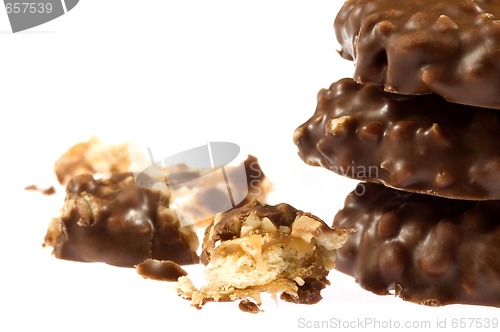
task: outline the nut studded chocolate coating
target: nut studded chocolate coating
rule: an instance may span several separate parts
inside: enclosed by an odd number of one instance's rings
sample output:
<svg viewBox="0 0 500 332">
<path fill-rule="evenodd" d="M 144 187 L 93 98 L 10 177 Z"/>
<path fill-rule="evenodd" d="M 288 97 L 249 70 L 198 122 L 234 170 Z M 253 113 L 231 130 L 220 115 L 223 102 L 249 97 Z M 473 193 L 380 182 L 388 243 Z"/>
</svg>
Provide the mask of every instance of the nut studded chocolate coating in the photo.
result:
<svg viewBox="0 0 500 332">
<path fill-rule="evenodd" d="M 476 106 L 500 109 L 500 37 L 500 1 L 494 0 L 347 0 L 337 16 L 334 24 L 337 38 L 341 46 L 340 56 L 355 61 L 354 79 L 359 83 L 383 84 L 387 91 L 403 94 L 423 94 L 433 92 L 442 96 L 448 101 Z"/>
<path fill-rule="evenodd" d="M 384 295 L 393 292 L 405 300 L 432 306 L 458 303 L 465 304 L 486 305 L 500 307 L 500 214 L 500 201 L 462 201 L 412 193 L 406 193 L 372 183 L 361 183 L 356 190 L 347 196 L 344 207 L 335 217 L 333 225 L 337 227 L 357 228 L 357 232 L 349 237 L 345 245 L 337 251 L 336 269 L 354 277 L 362 287 L 377 294 Z"/>
<path fill-rule="evenodd" d="M 104 262 L 112 265 L 130 267 L 140 263 L 149 258 L 160 260 L 170 260 L 180 264 L 190 264 L 199 262 L 197 254 L 198 240 L 193 230 L 188 227 L 181 228 L 175 211 L 168 208 L 169 195 L 164 192 L 140 188 L 136 185 L 133 173 L 117 173 L 106 179 L 94 179 L 89 173 L 74 177 L 68 184 L 66 189 L 67 195 L 61 217 L 53 220 L 47 232 L 44 246 L 53 246 L 53 253 L 57 258 L 87 262 Z"/>
<path fill-rule="evenodd" d="M 397 189 L 459 199 L 483 200 L 500 199 L 500 111 L 450 103 L 436 95 L 406 96 L 384 92 L 379 86 L 358 84 L 350 79 L 342 79 L 319 92 L 317 109 L 312 117 L 295 131 L 294 140 L 299 149 L 299 154 L 306 163 L 327 168 L 339 174 L 353 178 L 381 183 Z"/>
</svg>

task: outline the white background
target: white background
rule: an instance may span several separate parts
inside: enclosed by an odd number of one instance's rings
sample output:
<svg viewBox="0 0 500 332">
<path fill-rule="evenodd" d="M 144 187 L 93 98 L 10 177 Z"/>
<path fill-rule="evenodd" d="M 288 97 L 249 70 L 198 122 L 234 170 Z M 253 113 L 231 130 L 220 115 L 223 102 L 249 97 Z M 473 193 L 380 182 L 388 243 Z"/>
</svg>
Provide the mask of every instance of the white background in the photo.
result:
<svg viewBox="0 0 500 332">
<path fill-rule="evenodd" d="M 332 285 L 323 292 L 324 300 L 315 306 L 294 305 L 266 298 L 265 312 L 255 316 L 240 312 L 236 303 L 213 303 L 198 311 L 176 296 L 171 284 L 141 279 L 132 269 L 122 269 L 99 264 L 86 264 L 55 260 L 41 245 L 47 225 L 61 207 L 64 195 L 60 188 L 54 197 L 22 190 L 27 185 L 49 186 L 57 183 L 52 172 L 53 163 L 70 145 L 96 135 L 108 142 L 136 141 L 143 146 L 161 147 L 163 156 L 212 141 L 232 141 L 259 158 L 263 168 L 276 187 L 271 203 L 287 202 L 300 209 L 312 212 L 330 223 L 346 195 L 357 183 L 321 169 L 306 166 L 298 157 L 291 137 L 295 128 L 311 116 L 315 108 L 317 90 L 352 73 L 353 64 L 339 58 L 332 25 L 342 1 L 168 1 L 82 0 L 71 12 L 56 20 L 22 33 L 12 34 L 5 11 L 0 10 L 0 136 L 2 182 L 0 192 L 2 212 L 0 294 L 0 331 L 7 331 L 126 331 L 139 330 L 172 331 L 172 325 L 213 330 L 297 329 L 306 321 L 338 319 L 355 320 L 375 319 L 381 324 L 428 321 L 434 329 L 438 320 L 445 320 L 450 331 L 453 318 L 500 318 L 499 310 L 495 308 L 456 305 L 439 308 L 431 308 L 408 303 L 396 298 L 376 296 L 361 289 L 351 278 L 336 272 L 329 274 Z"/>
</svg>

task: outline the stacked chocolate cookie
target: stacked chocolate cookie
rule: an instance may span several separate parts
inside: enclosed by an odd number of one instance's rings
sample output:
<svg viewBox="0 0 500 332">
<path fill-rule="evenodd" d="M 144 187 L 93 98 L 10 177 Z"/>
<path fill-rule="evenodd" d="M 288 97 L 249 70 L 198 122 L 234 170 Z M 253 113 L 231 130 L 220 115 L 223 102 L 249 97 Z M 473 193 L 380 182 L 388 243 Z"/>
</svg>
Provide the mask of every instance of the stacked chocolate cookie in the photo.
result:
<svg viewBox="0 0 500 332">
<path fill-rule="evenodd" d="M 364 181 L 346 198 L 345 207 L 335 216 L 334 225 L 358 230 L 338 252 L 336 269 L 355 277 L 361 286 L 378 294 L 394 293 L 406 300 L 429 305 L 460 303 L 500 306 L 500 2 L 493 0 L 347 0 L 335 20 L 335 31 L 342 48 L 340 55 L 355 62 L 354 79 L 342 79 L 319 92 L 317 109 L 312 117 L 295 131 L 294 140 L 299 149 L 299 155 L 308 165 L 321 166 L 341 175 Z"/>
</svg>

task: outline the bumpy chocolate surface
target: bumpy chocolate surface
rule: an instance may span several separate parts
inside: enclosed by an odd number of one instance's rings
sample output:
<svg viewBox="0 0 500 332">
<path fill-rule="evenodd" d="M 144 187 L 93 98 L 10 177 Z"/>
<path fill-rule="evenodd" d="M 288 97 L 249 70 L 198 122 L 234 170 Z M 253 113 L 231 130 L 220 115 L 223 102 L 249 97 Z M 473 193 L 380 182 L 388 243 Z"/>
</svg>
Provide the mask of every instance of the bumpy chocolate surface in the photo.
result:
<svg viewBox="0 0 500 332">
<path fill-rule="evenodd" d="M 345 236 L 347 230 L 339 228 L 332 229 L 323 221 L 319 218 L 309 213 L 301 211 L 286 203 L 282 203 L 274 205 L 263 204 L 255 200 L 242 206 L 220 214 L 220 217 L 215 224 L 215 220 L 206 228 L 202 247 L 201 262 L 206 265 L 210 259 L 210 249 L 214 248 L 219 241 L 225 241 L 234 239 L 240 237 L 241 227 L 243 221 L 251 214 L 261 219 L 268 218 L 278 230 L 283 227 L 291 229 L 295 221 L 302 216 L 306 216 L 318 222 L 316 233 L 319 234 L 323 233 L 328 234 L 336 233 L 339 237 Z"/>
<path fill-rule="evenodd" d="M 500 205 L 500 201 L 470 201 L 452 200 L 433 196 L 402 192 L 372 183 L 360 183 L 355 191 L 347 196 L 343 210 L 339 211 L 334 220 L 334 227 L 357 227 L 357 232 L 350 237 L 344 246 L 337 251 L 336 269 L 347 274 L 354 276 L 360 285 L 364 288 L 378 294 L 388 294 L 392 291 L 406 300 L 428 305 L 442 305 L 455 303 L 500 306 Z"/>
<path fill-rule="evenodd" d="M 45 245 L 54 247 L 53 253 L 56 257 L 69 260 L 89 262 L 103 262 L 118 266 L 133 266 L 142 262 L 148 258 L 173 261 L 180 264 L 190 264 L 199 262 L 195 252 L 198 245 L 196 234 L 188 227 L 180 228 L 175 211 L 168 208 L 169 196 L 164 192 L 140 188 L 136 184 L 132 173 L 113 174 L 109 179 L 97 180 L 88 174 L 76 176 L 68 184 L 66 189 L 67 195 L 61 217 L 53 220 L 45 237 Z"/>
<path fill-rule="evenodd" d="M 421 94 L 434 92 L 453 102 L 491 108 L 500 109 L 500 20 L 500 1 L 494 0 L 347 0 L 335 20 L 335 29 L 337 38 L 341 45 L 341 55 L 347 59 L 354 59 L 355 63 L 354 79 L 360 83 L 384 84 L 386 90 L 403 94 Z"/>
<path fill-rule="evenodd" d="M 450 103 L 435 94 L 420 96 L 404 96 L 385 92 L 378 86 L 357 84 L 352 79 L 342 79 L 319 92 L 317 109 L 312 117 L 295 131 L 294 140 L 299 149 L 299 154 L 306 163 L 327 168 L 339 174 L 352 178 L 382 183 L 393 188 L 451 198 L 480 200 L 500 199 L 500 115 L 498 111 Z"/>
</svg>

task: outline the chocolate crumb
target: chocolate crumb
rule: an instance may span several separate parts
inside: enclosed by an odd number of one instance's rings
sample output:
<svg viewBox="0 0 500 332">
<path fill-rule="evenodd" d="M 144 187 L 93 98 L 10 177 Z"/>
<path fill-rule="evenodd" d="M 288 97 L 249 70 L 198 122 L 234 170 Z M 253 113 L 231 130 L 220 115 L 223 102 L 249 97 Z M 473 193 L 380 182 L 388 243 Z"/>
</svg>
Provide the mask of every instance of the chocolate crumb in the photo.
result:
<svg viewBox="0 0 500 332">
<path fill-rule="evenodd" d="M 298 287 L 298 297 L 295 297 L 287 293 L 282 293 L 280 297 L 282 300 L 293 303 L 304 304 L 315 304 L 322 300 L 321 291 L 323 289 L 331 283 L 325 277 L 321 279 L 306 279 L 304 284 Z"/>
<path fill-rule="evenodd" d="M 244 312 L 250 313 L 252 314 L 256 314 L 263 311 L 258 305 L 251 301 L 247 299 L 243 299 L 245 300 L 240 301 L 239 305 L 239 309 Z"/>
<path fill-rule="evenodd" d="M 309 213 L 298 210 L 286 203 L 275 205 L 262 204 L 256 200 L 241 207 L 216 215 L 206 231 L 202 247 L 201 262 L 206 265 L 205 276 L 206 283 L 197 288 L 188 277 L 180 277 L 177 285 L 178 295 L 191 301 L 193 306 L 200 306 L 209 301 L 221 301 L 252 300 L 258 305 L 262 304 L 261 293 L 265 292 L 271 294 L 275 299 L 278 294 L 289 294 L 281 298 L 294 303 L 313 304 L 321 301 L 320 290 L 330 283 L 325 278 L 334 266 L 336 257 L 336 250 L 344 244 L 350 231 L 343 228 L 331 228 L 319 218 Z"/>
<path fill-rule="evenodd" d="M 136 268 L 138 274 L 145 278 L 150 279 L 161 281 L 166 281 L 173 282 L 177 281 L 179 277 L 187 275 L 187 272 L 180 266 L 176 263 L 172 261 L 168 260 L 162 260 L 148 259 L 143 262 L 137 265 Z"/>
</svg>

